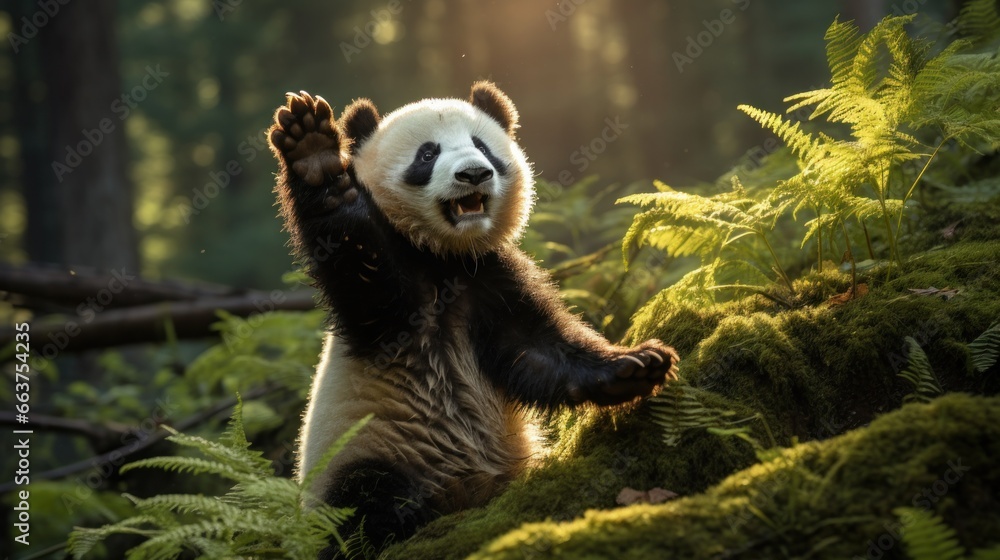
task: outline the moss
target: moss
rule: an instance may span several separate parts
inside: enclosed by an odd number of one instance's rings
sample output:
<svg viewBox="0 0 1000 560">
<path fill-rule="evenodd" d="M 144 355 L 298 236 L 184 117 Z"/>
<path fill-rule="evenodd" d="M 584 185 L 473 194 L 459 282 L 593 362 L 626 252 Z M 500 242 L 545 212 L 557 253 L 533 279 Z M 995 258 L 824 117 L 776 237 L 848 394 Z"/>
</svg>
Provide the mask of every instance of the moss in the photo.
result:
<svg viewBox="0 0 1000 560">
<path fill-rule="evenodd" d="M 872 551 L 872 557 L 902 558 L 902 547 L 894 535 L 898 532 L 892 508 L 904 505 L 928 509 L 944 516 L 967 547 L 978 548 L 998 541 L 996 530 L 1000 523 L 1000 502 L 995 491 L 1000 481 L 1000 467 L 993 458 L 1000 452 L 1000 399 L 952 394 L 925 405 L 910 405 L 877 419 L 871 426 L 830 440 L 796 445 L 774 460 L 738 472 L 705 493 L 658 505 L 637 505 L 612 510 L 587 512 L 582 519 L 565 522 L 550 521 L 525 525 L 484 546 L 473 558 L 688 558 L 737 557 L 756 558 L 865 558 L 871 545 L 885 549 Z"/>
<path fill-rule="evenodd" d="M 722 439 L 703 432 L 690 434 L 677 448 L 666 447 L 662 440 L 662 430 L 649 420 L 648 411 L 607 411 L 591 410 L 577 414 L 565 413 L 558 443 L 542 466 L 531 470 L 485 507 L 450 515 L 433 522 L 408 541 L 389 550 L 386 558 L 464 558 L 478 549 L 483 543 L 516 528 L 526 521 L 571 520 L 593 507 L 613 508 L 618 493 L 625 487 L 640 488 L 663 487 L 687 494 L 703 491 L 732 472 L 752 464 L 753 452 L 743 441 Z"/>
<path fill-rule="evenodd" d="M 966 345 L 1000 317 L 1000 243 L 968 239 L 912 256 L 902 271 L 879 271 L 860 278 L 870 286 L 867 296 L 832 307 L 825 299 L 850 287 L 850 276 L 830 270 L 801 279 L 797 308 L 787 309 L 761 296 L 709 307 L 675 306 L 631 334 L 636 338 L 661 337 L 682 352 L 681 378 L 708 398 L 706 405 L 748 415 L 759 411 L 780 445 L 795 445 L 778 460 L 754 467 L 754 452 L 745 441 L 689 430 L 676 448 L 663 444 L 662 431 L 645 409 L 565 413 L 556 420 L 556 443 L 551 455 L 485 507 L 442 518 L 388 552 L 388 558 L 464 558 L 478 550 L 480 557 L 507 556 L 618 557 L 619 548 L 634 557 L 662 557 L 662 549 L 689 558 L 733 555 L 747 557 L 864 557 L 868 539 L 878 539 L 893 507 L 912 504 L 912 495 L 942 477 L 954 457 L 976 466 L 934 506 L 958 531 L 970 549 L 988 543 L 976 541 L 1000 529 L 998 514 L 965 515 L 974 512 L 1000 511 L 992 495 L 998 482 L 988 454 L 998 452 L 998 401 L 951 394 L 929 405 L 899 408 L 912 387 L 896 375 L 907 364 L 903 338 L 911 335 L 922 345 L 944 390 L 994 395 L 1000 388 L 1000 376 L 974 373 Z M 649 489 L 658 485 L 687 497 L 672 504 L 611 509 L 621 488 Z M 909 290 L 933 287 L 960 289 L 954 298 L 917 296 Z M 755 422 L 753 436 L 760 442 L 770 442 L 764 423 Z M 868 424 L 873 425 L 832 440 L 820 441 Z M 900 557 L 898 545 L 883 557 Z"/>
</svg>

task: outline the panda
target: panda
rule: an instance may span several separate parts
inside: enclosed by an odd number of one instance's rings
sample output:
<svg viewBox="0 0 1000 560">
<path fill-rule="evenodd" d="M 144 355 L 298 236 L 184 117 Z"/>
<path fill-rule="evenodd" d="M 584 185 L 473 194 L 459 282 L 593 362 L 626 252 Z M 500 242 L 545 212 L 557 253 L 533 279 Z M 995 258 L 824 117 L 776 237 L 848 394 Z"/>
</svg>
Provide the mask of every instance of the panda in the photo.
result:
<svg viewBox="0 0 1000 560">
<path fill-rule="evenodd" d="M 331 324 L 313 382 L 301 432 L 297 471 L 301 481 L 342 433 L 370 414 L 373 418 L 314 482 L 311 493 L 329 504 L 357 509 L 340 533 L 346 537 L 359 529 L 376 549 L 406 538 L 436 516 L 484 504 L 523 470 L 536 451 L 531 432 L 530 412 L 591 403 L 607 407 L 648 395 L 676 375 L 677 353 L 656 339 L 631 348 L 613 345 L 568 310 L 549 277 L 517 246 L 534 199 L 533 171 L 515 137 L 519 116 L 512 101 L 494 83 L 474 83 L 469 100 L 427 99 L 406 105 L 382 117 L 369 99 L 355 100 L 336 121 L 329 103 L 305 92 L 287 94 L 287 104 L 278 109 L 268 139 L 279 164 L 276 193 L 295 253 L 305 265 L 330 313 Z M 333 543 L 320 557 L 338 554 Z"/>
</svg>

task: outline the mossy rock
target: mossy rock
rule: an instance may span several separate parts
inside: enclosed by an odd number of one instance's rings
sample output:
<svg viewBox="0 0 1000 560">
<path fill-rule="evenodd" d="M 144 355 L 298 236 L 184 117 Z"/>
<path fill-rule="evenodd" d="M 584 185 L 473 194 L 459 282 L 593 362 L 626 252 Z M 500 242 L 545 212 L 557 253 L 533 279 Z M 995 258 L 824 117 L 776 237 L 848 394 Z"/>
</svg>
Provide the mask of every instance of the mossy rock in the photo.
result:
<svg viewBox="0 0 1000 560">
<path fill-rule="evenodd" d="M 828 440 L 795 445 L 770 461 L 744 468 L 705 491 L 662 504 L 614 508 L 613 496 L 630 482 L 643 489 L 643 478 L 670 460 L 675 451 L 662 446 L 650 463 L 622 452 L 616 457 L 600 444 L 590 453 L 532 473 L 486 507 L 442 518 L 410 540 L 389 551 L 388 558 L 653 558 L 664 557 L 687 558 L 866 558 L 873 546 L 872 558 L 906 558 L 898 536 L 900 523 L 891 511 L 898 506 L 919 507 L 943 516 L 967 548 L 981 548 L 999 540 L 1000 518 L 1000 465 L 993 459 L 1000 454 L 1000 398 L 950 394 L 927 404 L 911 404 L 883 416 L 868 426 Z M 732 449 L 710 448 L 719 438 L 707 437 L 677 451 L 690 461 L 689 471 L 718 471 L 734 466 L 713 463 Z M 617 426 L 621 439 L 614 448 L 636 450 L 635 426 L 627 423 Z M 601 508 L 581 511 L 588 501 Z M 592 425 L 583 431 L 603 432 Z M 601 423 L 600 415 L 592 415 L 591 421 Z M 526 518 L 540 522 L 520 524 Z M 700 472 L 692 478 L 705 479 Z"/>
<path fill-rule="evenodd" d="M 869 539 L 877 543 L 897 506 L 912 506 L 914 496 L 946 475 L 949 460 L 973 467 L 930 508 L 955 527 L 967 548 L 978 548 L 1000 529 L 1000 508 L 993 497 L 1000 472 L 992 466 L 991 455 L 1000 451 L 1000 400 L 951 393 L 927 405 L 900 406 L 914 388 L 897 375 L 906 365 L 905 336 L 918 340 L 945 392 L 995 395 L 1000 387 L 997 365 L 983 373 L 974 372 L 967 344 L 1000 318 L 1000 243 L 976 237 L 914 255 L 902 272 L 877 271 L 861 277 L 870 290 L 864 297 L 834 306 L 824 300 L 850 287 L 850 275 L 829 270 L 798 280 L 799 300 L 790 310 L 763 296 L 709 307 L 675 306 L 632 333 L 635 339 L 660 338 L 674 344 L 682 354 L 681 381 L 695 389 L 706 407 L 733 411 L 739 419 L 756 415 L 763 420 L 748 423 L 755 441 L 788 447 L 779 458 L 760 464 L 748 442 L 690 429 L 676 446 L 665 445 L 663 429 L 651 419 L 648 402 L 633 410 L 566 412 L 552 422 L 556 441 L 549 456 L 486 506 L 439 519 L 386 553 L 388 558 L 627 558 L 667 557 L 822 558 L 865 557 Z M 662 505 L 615 508 L 615 497 L 624 488 L 647 490 L 656 486 L 676 492 L 684 498 Z M 948 299 L 912 293 L 930 287 L 959 289 L 959 295 Z M 897 541 L 881 558 L 905 558 Z"/>
<path fill-rule="evenodd" d="M 996 491 L 1000 482 L 1000 466 L 995 459 L 1000 450 L 1000 399 L 951 394 L 927 404 L 912 404 L 879 418 L 869 426 L 826 441 L 801 444 L 784 451 L 777 459 L 739 471 L 704 493 L 659 505 L 637 505 L 602 511 L 588 511 L 582 518 L 567 522 L 550 521 L 527 524 L 482 547 L 472 558 L 491 559 L 556 558 L 590 559 L 705 558 L 905 558 L 894 507 L 910 506 L 938 513 L 957 531 L 960 542 L 968 548 L 980 548 L 1000 541 L 1000 500 Z"/>
</svg>

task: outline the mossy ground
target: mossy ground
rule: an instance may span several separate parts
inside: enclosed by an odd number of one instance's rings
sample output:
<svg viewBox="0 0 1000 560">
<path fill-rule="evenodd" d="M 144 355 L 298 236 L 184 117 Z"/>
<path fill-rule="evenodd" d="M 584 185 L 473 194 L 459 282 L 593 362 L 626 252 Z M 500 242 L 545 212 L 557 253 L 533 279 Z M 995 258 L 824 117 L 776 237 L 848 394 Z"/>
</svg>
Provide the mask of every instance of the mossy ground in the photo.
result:
<svg viewBox="0 0 1000 560">
<path fill-rule="evenodd" d="M 993 459 L 1000 451 L 1000 399 L 988 397 L 1000 389 L 1000 371 L 974 372 L 967 344 L 1000 318 L 1000 245 L 995 204 L 964 215 L 958 240 L 943 240 L 937 232 L 912 236 L 916 246 L 902 271 L 875 271 L 861 277 L 870 290 L 864 297 L 838 305 L 824 303 L 829 296 L 850 289 L 850 275 L 829 270 L 798 280 L 796 306 L 789 310 L 762 296 L 707 308 L 680 306 L 635 330 L 634 339 L 659 338 L 674 344 L 682 356 L 681 381 L 700 390 L 712 407 L 760 414 L 764 421 L 752 422 L 753 438 L 787 447 L 778 458 L 761 464 L 748 443 L 692 429 L 676 446 L 667 446 L 646 405 L 630 411 L 565 413 L 554 422 L 558 438 L 549 457 L 485 507 L 441 518 L 387 553 L 388 558 L 682 558 L 906 558 L 897 535 L 891 530 L 895 506 L 916 506 L 943 516 L 969 550 L 1000 541 L 1000 465 Z M 913 387 L 896 375 L 907 365 L 904 338 L 910 335 L 920 343 L 947 394 L 928 405 L 900 405 Z M 682 496 L 665 504 L 616 507 L 615 496 L 625 487 L 642 490 L 660 486 Z M 910 289 L 957 288 L 960 294 L 949 299 L 917 295 Z"/>
</svg>

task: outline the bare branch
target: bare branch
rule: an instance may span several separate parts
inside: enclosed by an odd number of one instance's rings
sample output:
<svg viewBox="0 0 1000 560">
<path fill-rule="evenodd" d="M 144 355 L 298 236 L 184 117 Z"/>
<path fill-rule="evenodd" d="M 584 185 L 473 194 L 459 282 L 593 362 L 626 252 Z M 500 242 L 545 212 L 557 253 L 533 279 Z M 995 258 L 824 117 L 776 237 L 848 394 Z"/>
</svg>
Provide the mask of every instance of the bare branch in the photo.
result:
<svg viewBox="0 0 1000 560">
<path fill-rule="evenodd" d="M 240 317 L 273 310 L 308 310 L 316 308 L 311 292 L 285 292 L 277 291 L 270 294 L 255 293 L 242 296 L 207 298 L 194 301 L 176 301 L 105 311 L 95 314 L 86 314 L 63 320 L 48 319 L 31 324 L 31 341 L 38 346 L 32 352 L 47 357 L 50 346 L 55 353 L 65 351 L 72 352 L 150 342 L 161 342 L 167 339 L 167 325 L 169 320 L 177 338 L 197 338 L 215 335 L 210 326 L 218 320 L 217 312 L 221 310 Z M 0 348 L 14 342 L 16 332 L 12 328 L 0 329 Z"/>
<path fill-rule="evenodd" d="M 31 475 L 33 480 L 56 480 L 103 465 L 112 465 L 115 471 L 124 463 L 125 458 L 166 439 L 171 434 L 162 428 L 158 428 L 156 432 L 147 435 L 143 438 L 103 454 L 83 460 L 58 468 Z M 172 426 L 177 431 L 184 432 L 212 418 L 222 412 L 231 409 L 238 401 L 234 397 L 220 402 Z M 241 397 L 246 401 L 287 389 L 282 387 L 268 386 L 262 386 L 247 392 Z M 0 485 L 0 494 L 5 494 L 18 487 L 11 481 Z"/>
</svg>

